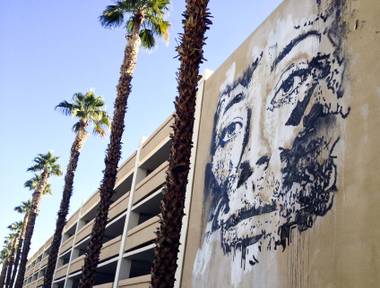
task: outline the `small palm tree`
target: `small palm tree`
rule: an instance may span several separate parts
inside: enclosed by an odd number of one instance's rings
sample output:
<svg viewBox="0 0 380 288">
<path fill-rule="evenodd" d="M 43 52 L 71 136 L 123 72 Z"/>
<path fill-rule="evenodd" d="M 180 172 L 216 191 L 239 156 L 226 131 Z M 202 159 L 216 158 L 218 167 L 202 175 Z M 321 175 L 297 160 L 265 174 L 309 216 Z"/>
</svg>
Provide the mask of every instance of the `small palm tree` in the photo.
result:
<svg viewBox="0 0 380 288">
<path fill-rule="evenodd" d="M 10 237 L 11 241 L 11 248 L 8 263 L 7 274 L 5 283 L 5 287 L 13 287 L 9 284 L 11 283 L 12 270 L 14 265 L 16 249 L 19 244 L 19 236 L 21 233 L 23 224 L 22 221 L 17 221 L 8 226 L 8 228 L 11 232 Z"/>
<path fill-rule="evenodd" d="M 50 249 L 47 267 L 44 280 L 44 287 L 51 287 L 59 249 L 63 229 L 66 223 L 66 218 L 69 211 L 70 199 L 72 195 L 74 178 L 80 154 L 80 152 L 86 141 L 89 133 L 87 131 L 88 126 L 92 125 L 94 134 L 102 136 L 106 136 L 106 128 L 110 126 L 110 121 L 105 109 L 105 105 L 102 97 L 96 95 L 92 90 L 84 94 L 80 93 L 74 94 L 72 103 L 65 101 L 58 104 L 56 108 L 62 111 L 66 115 L 71 115 L 79 120 L 74 124 L 73 129 L 76 134 L 74 141 L 71 147 L 70 157 L 65 176 L 65 180 L 60 207 L 58 214 L 55 231 Z"/>
<path fill-rule="evenodd" d="M 32 206 L 32 202 L 33 201 L 29 200 L 27 201 L 23 201 L 20 205 L 15 207 L 14 210 L 19 213 L 24 215 L 21 233 L 20 232 L 18 242 L 17 249 L 14 263 L 14 267 L 13 269 L 10 283 L 10 287 L 13 287 L 13 283 L 14 283 L 18 268 L 21 254 L 21 251 L 25 235 L 25 229 L 27 224 L 29 212 Z"/>
<path fill-rule="evenodd" d="M 6 237 L 4 243 L 3 248 L 1 251 L 0 256 L 2 267 L 1 273 L 0 276 L 0 287 L 4 287 L 6 274 L 8 267 L 10 252 L 11 248 L 11 244 L 8 239 L 8 237 Z"/>
<path fill-rule="evenodd" d="M 2 266 L 2 268 L 0 274 L 0 287 L 4 287 L 3 286 L 5 279 L 6 272 L 7 266 L 7 256 L 8 256 L 5 248 L 3 248 L 0 253 L 0 263 Z"/>
<path fill-rule="evenodd" d="M 177 256 L 179 244 L 187 182 L 190 163 L 197 87 L 199 78 L 199 66 L 203 60 L 203 46 L 205 43 L 205 33 L 211 23 L 207 6 L 209 1 L 207 0 L 187 0 L 183 23 L 184 32 L 181 36 L 181 42 L 177 50 L 180 61 L 180 65 L 177 82 L 179 95 L 176 99 L 173 132 L 171 135 L 172 143 L 169 158 L 169 165 L 166 178 L 165 191 L 161 205 L 161 211 L 160 228 L 157 234 L 155 253 L 152 270 L 151 287 L 156 288 L 169 288 L 174 286 L 175 277 L 175 273 L 177 266 Z"/>
<path fill-rule="evenodd" d="M 104 174 L 100 188 L 100 204 L 91 235 L 80 282 L 79 287 L 92 287 L 94 283 L 96 267 L 99 261 L 99 257 L 108 216 L 108 210 L 110 205 L 116 178 L 118 164 L 121 156 L 121 140 L 124 129 L 124 121 L 127 105 L 128 97 L 131 91 L 131 83 L 136 64 L 140 46 L 150 49 L 155 45 L 155 37 L 162 37 L 167 40 L 168 34 L 169 22 L 164 19 L 165 14 L 168 9 L 169 0 L 119 0 L 113 5 L 107 6 L 100 17 L 101 24 L 106 27 L 115 27 L 126 23 L 127 36 L 126 37 L 128 42 L 125 48 L 123 64 L 121 65 L 119 81 L 117 87 L 117 95 L 114 106 L 114 113 L 111 128 L 110 142 L 107 149 L 106 153 Z"/>
<path fill-rule="evenodd" d="M 50 192 L 50 186 L 48 182 L 49 177 L 54 175 L 58 176 L 62 174 L 59 164 L 57 163 L 58 157 L 54 156 L 50 151 L 46 154 L 38 154 L 38 156 L 34 158 L 34 165 L 27 169 L 27 171 L 38 173 L 35 177 L 25 183 L 25 186 L 33 191 L 32 198 L 32 206 L 28 218 L 29 218 L 25 229 L 25 238 L 23 244 L 19 270 L 15 284 L 15 288 L 22 288 L 28 254 L 30 249 L 30 245 L 33 233 L 39 205 L 42 195 Z"/>
</svg>

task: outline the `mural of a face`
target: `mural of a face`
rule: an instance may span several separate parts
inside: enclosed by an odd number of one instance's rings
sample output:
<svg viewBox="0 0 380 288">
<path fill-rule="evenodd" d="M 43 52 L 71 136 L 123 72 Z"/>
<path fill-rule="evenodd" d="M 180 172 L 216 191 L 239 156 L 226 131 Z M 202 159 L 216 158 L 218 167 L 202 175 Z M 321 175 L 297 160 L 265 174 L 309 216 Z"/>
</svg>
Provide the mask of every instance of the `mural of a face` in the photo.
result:
<svg viewBox="0 0 380 288">
<path fill-rule="evenodd" d="M 204 242 L 212 234 L 219 233 L 221 247 L 226 255 L 241 252 L 243 268 L 248 263 L 252 265 L 259 263 L 254 254 L 247 252 L 247 248 L 255 244 L 258 250 L 285 249 L 290 242 L 293 230 L 304 231 L 312 227 L 318 217 L 324 216 L 333 206 L 335 194 L 337 190 L 338 156 L 341 123 L 349 114 L 349 108 L 341 103 L 344 97 L 343 82 L 345 63 L 342 47 L 342 38 L 344 26 L 340 18 L 343 3 L 334 0 L 328 7 L 320 8 L 317 2 L 318 13 L 291 27 L 286 31 L 274 32 L 269 36 L 268 45 L 258 49 L 246 70 L 231 83 L 225 87 L 219 95 L 210 150 L 211 160 L 206 169 L 205 195 L 211 199 Z"/>
</svg>

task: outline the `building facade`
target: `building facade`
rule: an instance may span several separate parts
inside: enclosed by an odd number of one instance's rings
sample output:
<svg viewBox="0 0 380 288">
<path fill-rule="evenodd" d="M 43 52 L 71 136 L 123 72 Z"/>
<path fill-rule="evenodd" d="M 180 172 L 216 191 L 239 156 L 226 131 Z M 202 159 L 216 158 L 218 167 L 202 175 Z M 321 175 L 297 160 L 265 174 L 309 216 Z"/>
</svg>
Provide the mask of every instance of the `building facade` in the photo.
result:
<svg viewBox="0 0 380 288">
<path fill-rule="evenodd" d="M 142 143 L 138 150 L 129 157 L 121 166 L 118 172 L 113 201 L 109 211 L 109 221 L 106 228 L 103 246 L 101 252 L 96 281 L 97 287 L 112 287 L 112 283 L 118 280 L 118 287 L 147 287 L 150 280 L 150 267 L 153 257 L 155 232 L 158 227 L 158 215 L 160 211 L 160 201 L 162 197 L 162 187 L 164 183 L 168 164 L 167 160 L 171 143 L 169 136 L 173 117 L 171 116 L 148 138 Z M 97 192 L 90 197 L 68 220 L 64 230 L 57 265 L 54 276 L 54 287 L 77 287 L 84 260 L 84 254 L 94 222 L 99 201 L 99 193 Z M 49 247 L 51 243 L 50 238 L 28 261 L 25 277 L 24 287 L 42 287 L 44 274 L 47 264 Z"/>
<path fill-rule="evenodd" d="M 286 0 L 212 73 L 207 72 L 199 84 L 191 161 L 175 287 L 193 288 L 234 287 L 286 288 L 325 287 L 334 288 L 378 287 L 380 282 L 380 228 L 378 220 L 380 216 L 380 177 L 380 132 L 380 92 L 378 76 L 380 72 L 380 2 L 376 0 Z M 170 144 L 170 116 L 120 168 L 97 274 L 96 287 L 149 287 L 155 236 Z M 65 228 L 54 280 L 54 287 L 77 287 L 99 197 L 96 192 L 69 220 Z M 49 245 L 48 241 L 28 262 L 25 287 L 39 287 L 42 283 Z"/>
</svg>

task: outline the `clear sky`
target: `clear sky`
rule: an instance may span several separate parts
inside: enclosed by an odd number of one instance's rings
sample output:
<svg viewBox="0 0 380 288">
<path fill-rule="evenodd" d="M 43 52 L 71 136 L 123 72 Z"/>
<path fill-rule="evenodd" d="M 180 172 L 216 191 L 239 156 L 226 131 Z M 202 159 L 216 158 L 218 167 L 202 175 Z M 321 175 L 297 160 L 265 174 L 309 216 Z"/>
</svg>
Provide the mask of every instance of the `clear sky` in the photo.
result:
<svg viewBox="0 0 380 288">
<path fill-rule="evenodd" d="M 102 28 L 98 20 L 100 13 L 112 1 L 100 0 L 69 0 L 63 1 L 41 0 L 2 0 L 0 4 L 0 89 L 1 108 L 0 119 L 1 130 L 0 151 L 1 155 L 0 168 L 0 242 L 6 234 L 6 226 L 21 218 L 12 208 L 30 197 L 30 192 L 23 188 L 23 183 L 33 175 L 26 172 L 37 153 L 45 153 L 50 150 L 60 157 L 60 165 L 65 170 L 74 135 L 71 130 L 73 119 L 66 117 L 53 109 L 62 100 L 70 100 L 74 92 L 85 92 L 91 88 L 104 97 L 111 116 L 123 50 L 126 43 L 123 28 L 110 30 Z M 148 136 L 174 109 L 173 102 L 176 95 L 176 84 L 175 75 L 179 62 L 174 57 L 179 32 L 182 32 L 181 15 L 184 9 L 184 1 L 172 0 L 169 17 L 171 23 L 170 40 L 167 45 L 161 42 L 152 52 L 141 51 L 133 82 L 133 90 L 129 100 L 123 144 L 122 161 L 135 150 L 142 136 Z M 214 71 L 266 17 L 280 4 L 281 0 L 210 0 L 210 9 L 213 16 L 213 24 L 207 34 L 208 38 L 204 54 L 208 61 L 202 65 L 201 72 L 208 68 Z M 108 139 L 101 139 L 91 136 L 80 157 L 71 204 L 70 215 L 98 188 L 102 176 L 104 154 Z M 45 197 L 42 201 L 35 228 L 30 256 L 52 235 L 63 186 L 63 177 L 51 179 L 53 195 Z"/>
</svg>

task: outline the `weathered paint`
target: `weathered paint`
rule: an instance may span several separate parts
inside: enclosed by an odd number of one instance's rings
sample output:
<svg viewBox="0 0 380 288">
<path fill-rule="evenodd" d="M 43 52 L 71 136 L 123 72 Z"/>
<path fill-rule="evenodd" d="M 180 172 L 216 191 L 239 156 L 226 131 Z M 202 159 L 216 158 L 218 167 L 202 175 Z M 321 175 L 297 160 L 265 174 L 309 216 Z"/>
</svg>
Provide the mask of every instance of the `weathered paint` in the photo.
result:
<svg viewBox="0 0 380 288">
<path fill-rule="evenodd" d="M 375 16 L 380 10 L 378 1 L 359 2 L 354 0 L 316 1 L 287 0 L 283 3 L 230 57 L 206 82 L 205 86 L 195 167 L 194 184 L 183 272 L 182 287 L 375 287 L 379 280 L 379 226 L 376 220 L 380 212 L 378 185 L 380 180 L 365 181 L 375 171 L 379 172 L 380 156 L 376 147 L 380 144 L 379 137 L 371 128 L 375 123 L 380 124 L 378 88 L 377 80 L 373 75 L 379 75 L 379 21 Z M 366 52 L 359 48 L 364 42 L 371 48 Z M 360 151 L 365 146 L 367 155 Z"/>
</svg>

